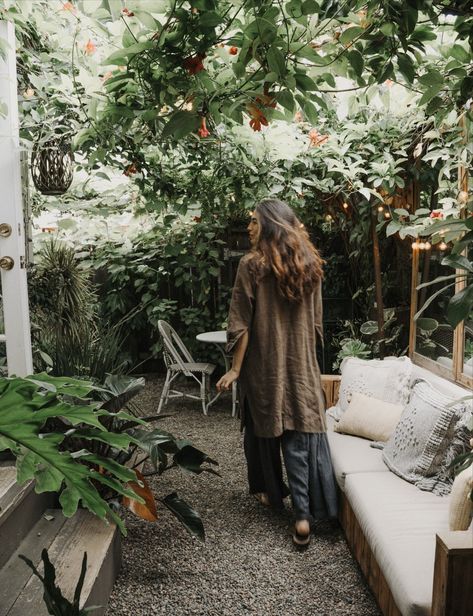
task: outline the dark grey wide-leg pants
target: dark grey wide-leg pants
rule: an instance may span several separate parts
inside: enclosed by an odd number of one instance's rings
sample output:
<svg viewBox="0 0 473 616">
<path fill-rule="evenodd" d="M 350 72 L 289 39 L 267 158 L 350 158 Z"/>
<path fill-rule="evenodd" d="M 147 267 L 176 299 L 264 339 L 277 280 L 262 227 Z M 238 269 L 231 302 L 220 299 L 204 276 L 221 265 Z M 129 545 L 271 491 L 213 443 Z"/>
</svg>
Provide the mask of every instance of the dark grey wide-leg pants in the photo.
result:
<svg viewBox="0 0 473 616">
<path fill-rule="evenodd" d="M 337 516 L 338 503 L 336 483 L 332 465 L 327 437 L 325 433 L 306 433 L 294 431 L 285 431 L 281 438 L 282 449 L 293 506 L 295 512 L 296 520 L 305 520 L 313 521 Z"/>
</svg>

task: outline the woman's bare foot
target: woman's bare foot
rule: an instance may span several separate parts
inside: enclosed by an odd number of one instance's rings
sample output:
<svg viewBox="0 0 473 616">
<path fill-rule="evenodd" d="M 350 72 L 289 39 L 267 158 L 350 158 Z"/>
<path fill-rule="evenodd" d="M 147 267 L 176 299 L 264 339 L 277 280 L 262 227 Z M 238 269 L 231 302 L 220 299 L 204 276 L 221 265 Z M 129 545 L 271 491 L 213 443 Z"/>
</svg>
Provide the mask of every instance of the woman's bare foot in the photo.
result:
<svg viewBox="0 0 473 616">
<path fill-rule="evenodd" d="M 257 493 L 253 495 L 259 503 L 263 505 L 264 506 L 268 506 L 270 505 L 269 498 L 267 494 L 268 493 Z"/>
</svg>

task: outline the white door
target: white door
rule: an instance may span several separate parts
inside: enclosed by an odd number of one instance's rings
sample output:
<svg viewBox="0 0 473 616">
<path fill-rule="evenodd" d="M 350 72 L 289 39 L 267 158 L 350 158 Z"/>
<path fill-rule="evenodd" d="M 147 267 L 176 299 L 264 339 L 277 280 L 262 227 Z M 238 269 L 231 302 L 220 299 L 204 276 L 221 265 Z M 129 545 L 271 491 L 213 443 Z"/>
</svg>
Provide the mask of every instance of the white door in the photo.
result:
<svg viewBox="0 0 473 616">
<path fill-rule="evenodd" d="M 5 59 L 0 58 L 0 103 L 4 103 L 7 108 L 6 114 L 0 116 L 0 264 L 4 325 L 5 334 L 0 344 L 6 344 L 6 350 L 8 373 L 23 376 L 33 373 L 27 286 L 24 229 L 22 201 L 18 117 L 16 59 L 14 26 L 9 22 L 0 20 L 0 38 L 8 43 Z"/>
</svg>

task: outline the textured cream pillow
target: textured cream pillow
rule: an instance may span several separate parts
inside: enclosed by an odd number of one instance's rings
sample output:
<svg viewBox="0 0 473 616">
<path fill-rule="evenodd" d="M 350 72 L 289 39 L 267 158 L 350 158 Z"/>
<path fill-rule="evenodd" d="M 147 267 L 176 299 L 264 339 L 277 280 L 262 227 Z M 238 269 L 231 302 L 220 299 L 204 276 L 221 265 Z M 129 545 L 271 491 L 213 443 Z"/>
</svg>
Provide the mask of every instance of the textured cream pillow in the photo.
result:
<svg viewBox="0 0 473 616">
<path fill-rule="evenodd" d="M 367 396 L 357 392 L 353 392 L 351 400 L 346 410 L 343 414 L 339 422 L 335 424 L 334 431 L 349 434 L 377 441 L 387 441 L 390 437 L 400 419 L 403 409 L 403 405 L 395 404 Z"/>
<path fill-rule="evenodd" d="M 470 466 L 458 474 L 455 478 L 450 496 L 449 511 L 449 526 L 451 531 L 464 531 L 468 529 L 472 519 L 473 511 L 473 503 L 470 498 L 470 494 L 473 488 L 473 466 Z"/>
</svg>

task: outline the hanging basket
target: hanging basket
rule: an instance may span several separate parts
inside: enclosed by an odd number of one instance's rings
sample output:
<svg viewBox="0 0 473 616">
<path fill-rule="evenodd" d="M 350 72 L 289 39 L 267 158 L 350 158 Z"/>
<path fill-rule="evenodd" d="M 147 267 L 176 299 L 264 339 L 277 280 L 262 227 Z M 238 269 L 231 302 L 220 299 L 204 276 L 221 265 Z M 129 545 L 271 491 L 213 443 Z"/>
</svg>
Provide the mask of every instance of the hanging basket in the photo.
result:
<svg viewBox="0 0 473 616">
<path fill-rule="evenodd" d="M 73 167 L 74 159 L 70 143 L 59 140 L 52 140 L 42 144 L 36 144 L 33 149 L 31 163 L 31 171 L 34 184 L 38 191 L 45 195 L 60 195 L 65 193 L 71 185 L 73 177 Z"/>
</svg>

